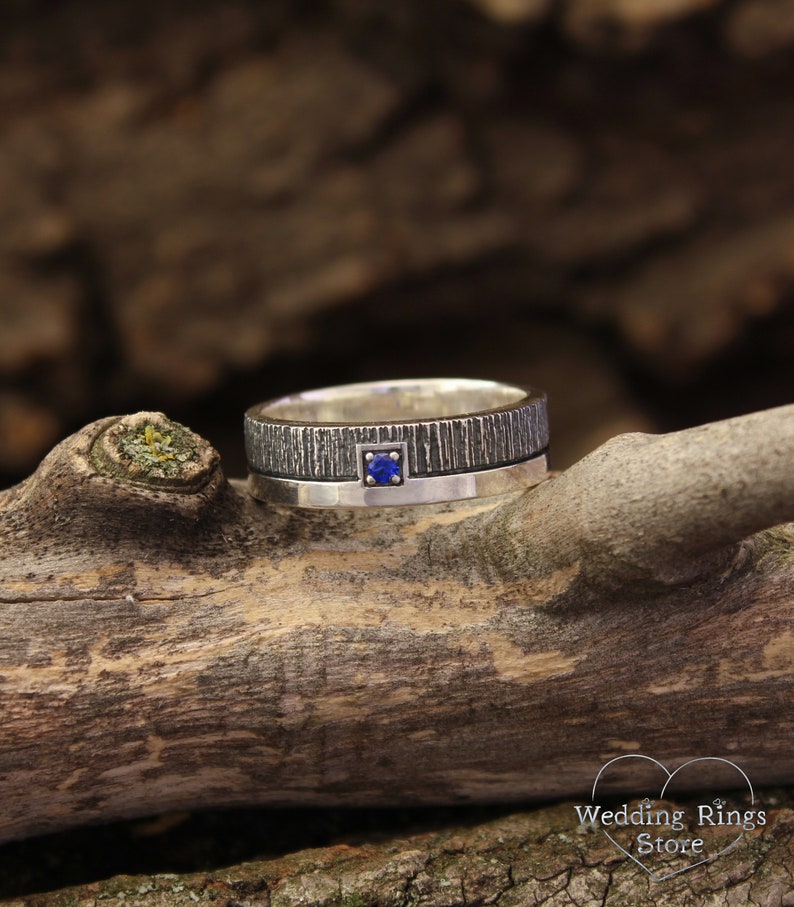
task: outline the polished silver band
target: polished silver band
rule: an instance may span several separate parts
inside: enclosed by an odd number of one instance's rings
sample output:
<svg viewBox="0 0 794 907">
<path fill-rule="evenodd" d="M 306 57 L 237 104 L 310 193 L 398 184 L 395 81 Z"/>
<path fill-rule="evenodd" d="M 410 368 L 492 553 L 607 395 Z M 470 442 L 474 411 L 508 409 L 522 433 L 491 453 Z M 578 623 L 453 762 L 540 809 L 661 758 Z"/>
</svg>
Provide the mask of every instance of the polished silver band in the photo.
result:
<svg viewBox="0 0 794 907">
<path fill-rule="evenodd" d="M 415 379 L 355 384 L 309 391 L 255 405 L 245 415 L 245 439 L 250 473 L 249 488 L 255 498 L 308 507 L 351 506 L 381 506 L 437 502 L 500 494 L 542 482 L 547 470 L 548 427 L 545 394 L 495 382 L 469 379 Z"/>
</svg>

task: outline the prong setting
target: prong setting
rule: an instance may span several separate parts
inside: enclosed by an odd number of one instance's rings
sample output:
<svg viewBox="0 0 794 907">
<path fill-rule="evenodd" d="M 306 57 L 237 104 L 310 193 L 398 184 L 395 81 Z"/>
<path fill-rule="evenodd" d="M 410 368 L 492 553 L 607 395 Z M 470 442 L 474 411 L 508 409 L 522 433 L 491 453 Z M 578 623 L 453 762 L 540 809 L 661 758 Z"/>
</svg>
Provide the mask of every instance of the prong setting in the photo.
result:
<svg viewBox="0 0 794 907">
<path fill-rule="evenodd" d="M 401 442 L 379 445 L 370 445 L 360 450 L 361 476 L 366 488 L 390 488 L 403 485 L 406 477 L 405 463 L 406 455 L 405 445 Z"/>
<path fill-rule="evenodd" d="M 317 507 L 350 506 L 372 507 L 460 500 L 501 494 L 538 483 L 547 473 L 548 424 L 545 393 L 495 381 L 451 378 L 435 378 L 369 382 L 315 389 L 252 405 L 245 416 L 245 440 L 253 495 L 264 500 L 282 500 L 293 493 L 296 506 Z"/>
</svg>

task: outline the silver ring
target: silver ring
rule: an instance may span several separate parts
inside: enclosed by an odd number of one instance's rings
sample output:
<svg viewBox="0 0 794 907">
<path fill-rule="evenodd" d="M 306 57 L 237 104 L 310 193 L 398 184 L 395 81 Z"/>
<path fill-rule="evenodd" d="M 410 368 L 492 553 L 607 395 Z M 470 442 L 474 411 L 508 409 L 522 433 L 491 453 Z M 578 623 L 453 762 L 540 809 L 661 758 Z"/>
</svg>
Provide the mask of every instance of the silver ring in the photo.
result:
<svg viewBox="0 0 794 907">
<path fill-rule="evenodd" d="M 363 507 L 430 503 L 491 496 L 525 488 L 543 481 L 547 473 L 548 424 L 545 393 L 496 382 L 470 379 L 410 379 L 346 385 L 307 391 L 255 405 L 245 415 L 245 439 L 251 495 L 261 500 L 305 507 Z"/>
</svg>

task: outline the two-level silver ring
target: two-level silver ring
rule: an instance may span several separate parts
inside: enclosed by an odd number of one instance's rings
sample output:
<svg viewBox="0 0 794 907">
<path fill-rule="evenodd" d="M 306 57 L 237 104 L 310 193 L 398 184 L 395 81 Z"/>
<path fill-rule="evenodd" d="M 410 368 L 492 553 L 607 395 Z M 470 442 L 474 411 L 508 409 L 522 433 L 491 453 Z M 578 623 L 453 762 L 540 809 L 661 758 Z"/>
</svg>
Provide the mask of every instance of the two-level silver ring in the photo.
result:
<svg viewBox="0 0 794 907">
<path fill-rule="evenodd" d="M 245 415 L 245 440 L 249 469 L 249 493 L 261 500 L 304 507 L 364 507 L 432 503 L 503 494 L 538 484 L 546 477 L 549 434 L 545 393 L 501 383 L 469 379 L 412 379 L 353 384 L 303 392 L 252 406 Z"/>
</svg>

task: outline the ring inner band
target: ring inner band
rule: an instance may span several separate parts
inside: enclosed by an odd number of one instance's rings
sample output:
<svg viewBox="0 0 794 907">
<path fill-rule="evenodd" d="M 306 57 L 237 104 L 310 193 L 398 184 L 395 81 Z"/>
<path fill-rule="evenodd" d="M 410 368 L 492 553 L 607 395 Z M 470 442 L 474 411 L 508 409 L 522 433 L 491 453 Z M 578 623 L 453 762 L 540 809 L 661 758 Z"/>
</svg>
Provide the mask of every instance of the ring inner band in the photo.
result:
<svg viewBox="0 0 794 907">
<path fill-rule="evenodd" d="M 431 420 L 452 417 L 497 409 L 517 403 L 526 397 L 527 391 L 521 388 L 494 382 L 462 379 L 439 379 L 430 381 L 401 381 L 358 384 L 305 392 L 276 400 L 261 407 L 258 412 L 261 417 L 280 422 L 331 424 L 413 420 Z"/>
</svg>

